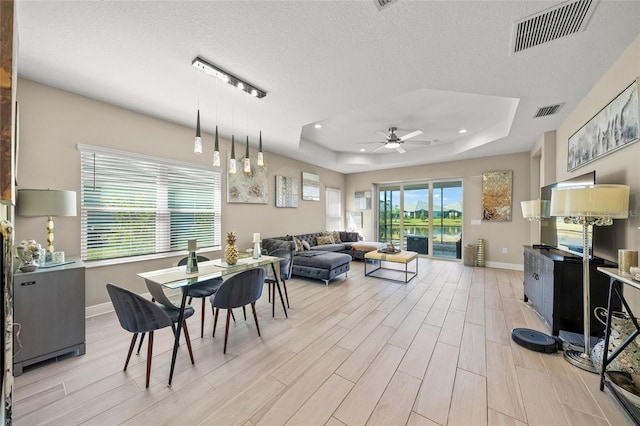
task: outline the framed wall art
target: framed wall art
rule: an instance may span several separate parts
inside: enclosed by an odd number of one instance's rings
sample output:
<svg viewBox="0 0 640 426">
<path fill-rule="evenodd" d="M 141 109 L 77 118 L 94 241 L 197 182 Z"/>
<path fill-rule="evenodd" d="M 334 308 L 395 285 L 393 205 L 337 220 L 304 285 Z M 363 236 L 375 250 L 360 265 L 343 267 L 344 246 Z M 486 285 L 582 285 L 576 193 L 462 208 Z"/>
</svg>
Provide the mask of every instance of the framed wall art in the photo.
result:
<svg viewBox="0 0 640 426">
<path fill-rule="evenodd" d="M 572 171 L 602 157 L 638 141 L 639 133 L 639 110 L 638 87 L 640 83 L 640 78 L 636 80 L 600 111 L 568 139 L 567 171 Z"/>
<path fill-rule="evenodd" d="M 298 188 L 297 179 L 294 177 L 276 176 L 276 207 L 289 208 L 293 208 L 298 207 Z"/>
<path fill-rule="evenodd" d="M 355 191 L 355 208 L 358 210 L 371 210 L 371 201 L 372 195 L 371 191 Z"/>
<path fill-rule="evenodd" d="M 302 200 L 320 201 L 320 185 L 319 176 L 315 174 L 306 172 L 302 172 Z"/>
<path fill-rule="evenodd" d="M 347 230 L 352 231 L 358 231 L 363 229 L 363 215 L 362 211 L 348 211 L 347 214 Z"/>
<path fill-rule="evenodd" d="M 236 167 L 237 173 L 233 174 L 227 173 L 227 203 L 253 203 L 266 204 L 268 200 L 267 169 L 267 165 L 259 167 L 253 163 L 251 165 L 251 173 L 243 173 L 243 158 L 236 158 Z M 230 155 L 229 154 L 227 160 L 227 165 L 230 160 Z"/>
<path fill-rule="evenodd" d="M 494 171 L 484 172 L 482 176 L 482 201 L 483 219 L 490 221 L 511 221 L 512 211 L 512 170 L 505 171 Z"/>
</svg>

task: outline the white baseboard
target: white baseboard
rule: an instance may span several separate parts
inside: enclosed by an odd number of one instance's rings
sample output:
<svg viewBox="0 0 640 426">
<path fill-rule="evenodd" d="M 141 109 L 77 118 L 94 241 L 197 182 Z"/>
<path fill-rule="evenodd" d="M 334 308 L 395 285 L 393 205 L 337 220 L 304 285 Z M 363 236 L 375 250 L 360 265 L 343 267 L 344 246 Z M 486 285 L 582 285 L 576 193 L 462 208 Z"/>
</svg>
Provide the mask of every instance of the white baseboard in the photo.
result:
<svg viewBox="0 0 640 426">
<path fill-rule="evenodd" d="M 85 318 L 90 318 L 101 315 L 109 313 L 115 311 L 111 302 L 110 302 L 100 304 L 96 305 L 85 307 Z"/>
<path fill-rule="evenodd" d="M 106 314 L 115 311 L 111 302 L 108 302 L 100 304 L 89 306 L 85 308 L 85 318 L 91 318 L 96 316 Z M 166 293 L 168 297 L 173 297 L 180 294 L 180 290 L 167 290 Z M 151 299 L 151 293 L 145 293 L 140 295 L 147 299 Z"/>
<path fill-rule="evenodd" d="M 522 271 L 524 270 L 524 265 L 522 264 L 517 264 L 498 262 L 486 262 L 487 267 L 503 269 Z"/>
</svg>

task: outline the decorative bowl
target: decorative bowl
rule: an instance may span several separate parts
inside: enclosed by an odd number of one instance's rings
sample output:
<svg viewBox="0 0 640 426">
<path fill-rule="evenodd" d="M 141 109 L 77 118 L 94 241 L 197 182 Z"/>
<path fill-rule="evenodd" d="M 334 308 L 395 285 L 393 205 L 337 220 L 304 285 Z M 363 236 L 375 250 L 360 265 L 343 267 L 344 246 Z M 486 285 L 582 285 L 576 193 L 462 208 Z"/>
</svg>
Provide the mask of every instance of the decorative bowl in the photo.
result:
<svg viewBox="0 0 640 426">
<path fill-rule="evenodd" d="M 607 371 L 605 374 L 611 383 L 615 386 L 616 390 L 620 393 L 630 402 L 637 407 L 640 407 L 640 376 L 626 372 L 618 371 Z"/>
<path fill-rule="evenodd" d="M 23 265 L 18 268 L 23 272 L 32 272 L 38 269 L 39 266 L 36 264 L 31 264 L 27 265 Z"/>
</svg>

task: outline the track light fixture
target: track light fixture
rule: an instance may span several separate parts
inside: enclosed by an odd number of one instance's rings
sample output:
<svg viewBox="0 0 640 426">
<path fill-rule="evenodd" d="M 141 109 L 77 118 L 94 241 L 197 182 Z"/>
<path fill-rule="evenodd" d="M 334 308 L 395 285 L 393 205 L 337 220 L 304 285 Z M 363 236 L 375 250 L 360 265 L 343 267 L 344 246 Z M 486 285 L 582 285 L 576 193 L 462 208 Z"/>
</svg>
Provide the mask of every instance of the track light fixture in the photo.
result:
<svg viewBox="0 0 640 426">
<path fill-rule="evenodd" d="M 243 91 L 257 98 L 262 98 L 266 96 L 267 92 L 246 81 L 211 63 L 197 56 L 192 62 L 192 66 L 229 84 L 234 86 Z"/>
</svg>

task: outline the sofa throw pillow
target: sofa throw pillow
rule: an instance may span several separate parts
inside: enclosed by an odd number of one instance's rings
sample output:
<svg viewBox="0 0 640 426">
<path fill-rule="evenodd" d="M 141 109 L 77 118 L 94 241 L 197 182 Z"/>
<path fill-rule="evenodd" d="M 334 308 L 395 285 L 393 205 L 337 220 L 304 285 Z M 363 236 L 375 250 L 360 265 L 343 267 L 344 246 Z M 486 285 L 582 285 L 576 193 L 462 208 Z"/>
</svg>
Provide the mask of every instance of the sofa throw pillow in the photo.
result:
<svg viewBox="0 0 640 426">
<path fill-rule="evenodd" d="M 340 237 L 340 233 L 341 232 L 337 231 L 330 232 L 332 233 L 331 234 L 333 239 L 334 244 L 338 244 L 343 242 L 342 241 Z"/>
<path fill-rule="evenodd" d="M 312 249 L 310 247 L 310 243 L 308 241 L 304 240 L 301 241 L 301 242 L 304 250 L 308 250 Z"/>
<path fill-rule="evenodd" d="M 296 252 L 300 252 L 304 250 L 304 247 L 301 240 L 295 237 L 293 237 L 293 240 L 295 244 L 296 248 Z"/>
<path fill-rule="evenodd" d="M 316 238 L 316 244 L 319 245 L 333 244 L 333 237 L 331 236 L 319 236 L 317 237 Z"/>
</svg>

